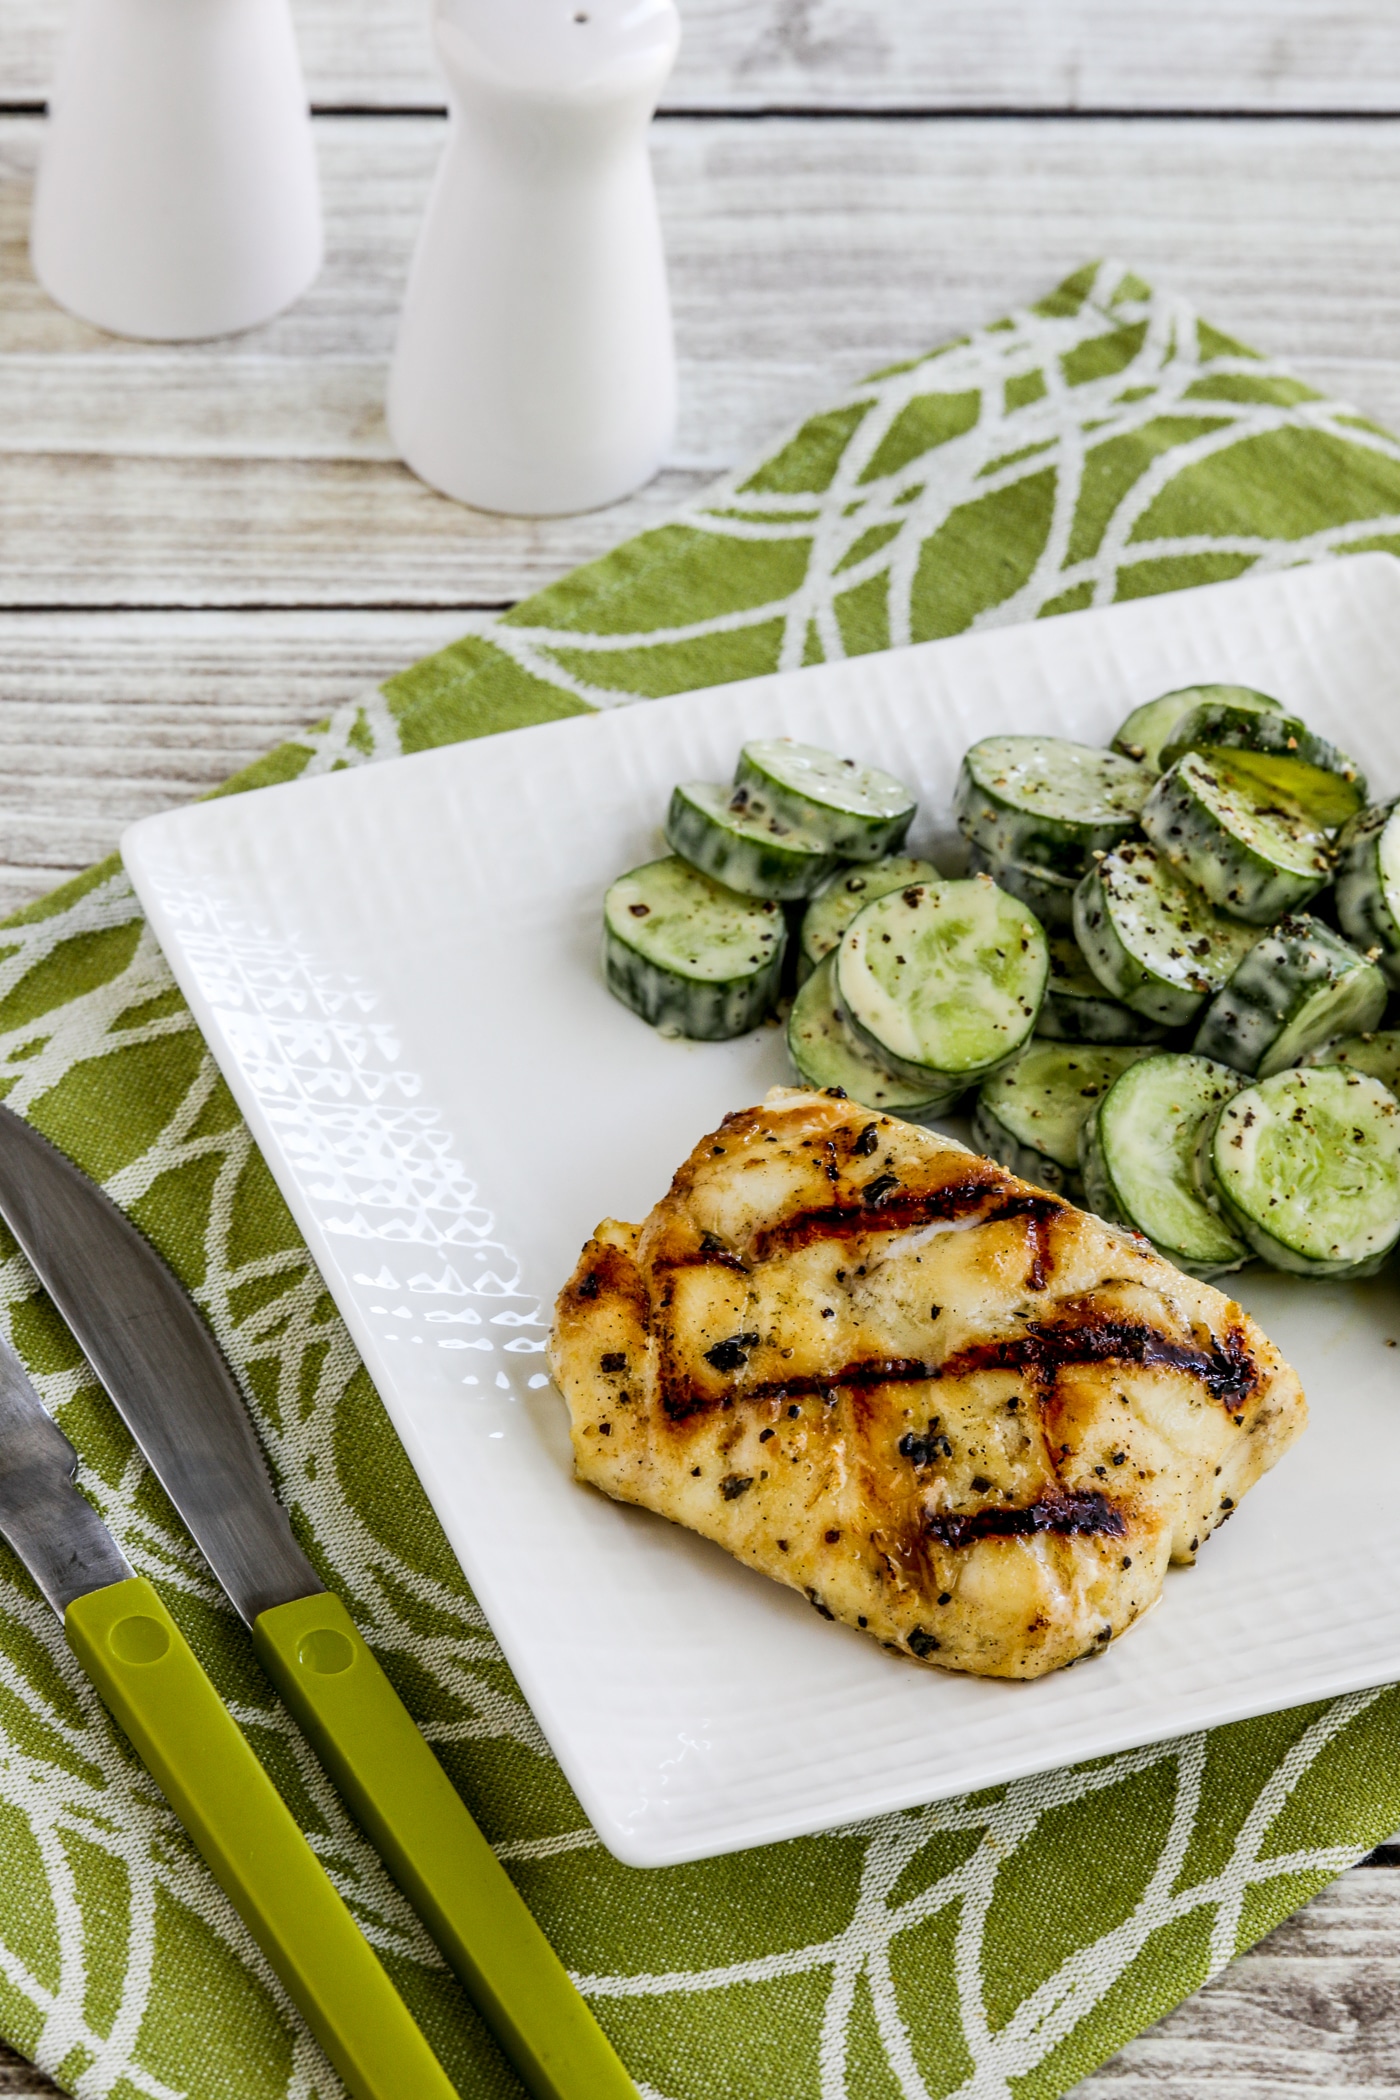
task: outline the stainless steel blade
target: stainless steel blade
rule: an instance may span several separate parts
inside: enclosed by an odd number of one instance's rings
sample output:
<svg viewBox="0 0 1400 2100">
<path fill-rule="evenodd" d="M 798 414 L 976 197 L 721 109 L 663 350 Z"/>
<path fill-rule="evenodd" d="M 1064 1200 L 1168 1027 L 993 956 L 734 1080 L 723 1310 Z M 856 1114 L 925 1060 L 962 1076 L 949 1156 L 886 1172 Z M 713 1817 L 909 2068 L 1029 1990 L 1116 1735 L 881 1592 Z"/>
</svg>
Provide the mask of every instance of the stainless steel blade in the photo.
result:
<svg viewBox="0 0 1400 2100">
<path fill-rule="evenodd" d="M 202 1318 L 171 1270 L 104 1192 L 27 1123 L 0 1106 L 0 1212 L 238 1612 L 249 1625 L 267 1607 L 323 1591 L 324 1586 L 294 1539 L 286 1512 L 278 1501 L 241 1394 Z"/>
<path fill-rule="evenodd" d="M 18 1360 L 0 1340 L 0 1534 L 21 1559 L 60 1618 L 71 1601 L 87 1593 L 131 1578 L 133 1572 L 100 1517 L 74 1486 L 78 1458 L 72 1446 L 46 1410 Z"/>
</svg>

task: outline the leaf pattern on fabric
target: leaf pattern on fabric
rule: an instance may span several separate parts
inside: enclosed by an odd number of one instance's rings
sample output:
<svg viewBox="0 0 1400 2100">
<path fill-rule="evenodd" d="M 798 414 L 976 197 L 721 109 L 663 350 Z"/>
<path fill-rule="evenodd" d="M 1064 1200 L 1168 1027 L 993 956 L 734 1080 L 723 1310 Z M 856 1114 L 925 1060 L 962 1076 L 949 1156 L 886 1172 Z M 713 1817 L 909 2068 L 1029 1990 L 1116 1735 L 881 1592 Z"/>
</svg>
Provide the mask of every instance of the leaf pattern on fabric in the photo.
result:
<svg viewBox="0 0 1400 2100">
<path fill-rule="evenodd" d="M 236 1369 L 303 1545 L 348 1606 L 651 2100 L 1052 2100 L 1400 1824 L 1400 1693 L 1364 1692 L 792 1843 L 648 1873 L 615 1862 L 588 1828 L 464 1581 L 295 1227 L 113 861 L 0 926 L 0 1095 L 98 1177 L 176 1267 Z M 587 710 L 956 632 L 1376 547 L 1400 551 L 1400 443 L 1112 265 L 1094 265 L 1029 310 L 861 385 L 690 509 L 358 699 L 228 784 L 236 792 Z M 81 1675 L 32 1583 L 0 1547 L 0 2030 L 82 2100 L 329 2100 L 341 2090 L 263 1960 Z M 0 1295 L 7 1331 L 82 1457 L 81 1481 L 139 1571 L 154 1580 L 464 2093 L 513 2096 L 519 2088 L 263 1678 L 246 1637 L 12 1242 L 0 1231 Z"/>
</svg>

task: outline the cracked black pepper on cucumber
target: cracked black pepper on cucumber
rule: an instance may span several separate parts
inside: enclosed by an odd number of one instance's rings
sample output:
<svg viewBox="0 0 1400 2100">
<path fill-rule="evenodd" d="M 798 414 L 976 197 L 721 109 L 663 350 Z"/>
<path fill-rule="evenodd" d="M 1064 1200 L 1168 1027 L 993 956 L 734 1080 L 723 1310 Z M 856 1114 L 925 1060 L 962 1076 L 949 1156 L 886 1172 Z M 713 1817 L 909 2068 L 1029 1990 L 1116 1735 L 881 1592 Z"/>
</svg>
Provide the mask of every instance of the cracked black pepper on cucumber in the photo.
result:
<svg viewBox="0 0 1400 2100">
<path fill-rule="evenodd" d="M 1300 1277 L 1373 1275 L 1400 1241 L 1400 1028 L 1384 1028 L 1388 999 L 1400 995 L 1400 798 L 1369 807 L 1362 769 L 1290 704 L 1249 686 L 1223 683 L 1177 688 L 1136 704 L 1104 747 L 1050 735 L 990 734 L 967 750 L 950 795 L 968 872 L 946 871 L 907 842 L 919 808 L 913 788 L 876 764 L 780 736 L 745 743 L 730 783 L 677 783 L 664 824 L 668 854 L 618 878 L 604 900 L 603 977 L 614 996 L 664 1034 L 720 1042 L 785 1017 L 788 1062 L 800 1080 L 912 1122 L 970 1112 L 974 1144 L 1010 1169 L 1139 1233 L 1189 1273 L 1215 1275 L 1257 1258 Z"/>
</svg>

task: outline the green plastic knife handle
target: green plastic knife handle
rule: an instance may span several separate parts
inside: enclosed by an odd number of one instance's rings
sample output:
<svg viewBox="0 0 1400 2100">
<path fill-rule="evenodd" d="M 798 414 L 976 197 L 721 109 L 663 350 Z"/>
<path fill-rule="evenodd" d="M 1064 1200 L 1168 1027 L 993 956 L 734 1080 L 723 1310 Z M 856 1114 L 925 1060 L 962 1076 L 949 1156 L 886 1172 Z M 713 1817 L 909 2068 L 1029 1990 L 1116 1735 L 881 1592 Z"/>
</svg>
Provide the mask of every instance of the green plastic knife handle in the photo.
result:
<svg viewBox="0 0 1400 2100">
<path fill-rule="evenodd" d="M 135 1578 L 88 1593 L 69 1604 L 65 1617 L 66 1636 L 81 1666 L 128 1737 L 356 2100 L 457 2100 L 454 2088 L 235 1722 L 148 1580 Z"/>
<path fill-rule="evenodd" d="M 452 1966 L 534 2100 L 636 2100 L 636 2090 L 615 2052 L 338 1597 L 321 1593 L 265 1610 L 252 1627 L 256 1651 L 338 1789 Z"/>
</svg>

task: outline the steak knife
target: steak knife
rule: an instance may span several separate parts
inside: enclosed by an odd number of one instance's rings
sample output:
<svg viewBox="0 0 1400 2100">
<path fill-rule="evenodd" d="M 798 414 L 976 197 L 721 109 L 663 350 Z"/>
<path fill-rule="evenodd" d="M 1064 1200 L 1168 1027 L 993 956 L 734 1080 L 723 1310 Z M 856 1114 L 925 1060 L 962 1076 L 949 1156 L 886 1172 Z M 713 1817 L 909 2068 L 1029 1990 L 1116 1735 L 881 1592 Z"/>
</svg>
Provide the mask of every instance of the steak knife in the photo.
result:
<svg viewBox="0 0 1400 2100">
<path fill-rule="evenodd" d="M 372 1950 L 150 1582 L 134 1574 L 102 1520 L 75 1486 L 76 1452 L 46 1410 L 15 1355 L 0 1342 L 0 1531 L 64 1623 L 66 1636 L 83 1670 L 123 1729 L 356 2100 L 454 2100 L 454 2090 Z"/>
<path fill-rule="evenodd" d="M 295 1539 L 233 1375 L 189 1296 L 153 1248 L 102 1190 L 30 1125 L 0 1106 L 0 1212 L 252 1636 L 256 1653 L 345 1801 L 464 1986 L 534 2100 L 638 2100 L 625 2069 L 338 1597 L 327 1591 Z"/>
</svg>

